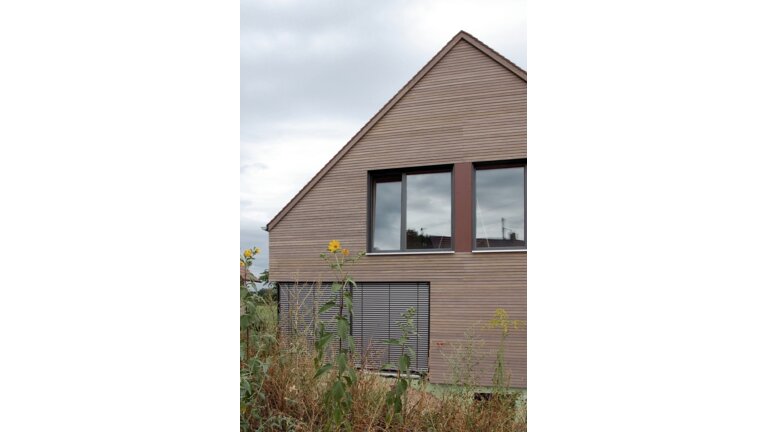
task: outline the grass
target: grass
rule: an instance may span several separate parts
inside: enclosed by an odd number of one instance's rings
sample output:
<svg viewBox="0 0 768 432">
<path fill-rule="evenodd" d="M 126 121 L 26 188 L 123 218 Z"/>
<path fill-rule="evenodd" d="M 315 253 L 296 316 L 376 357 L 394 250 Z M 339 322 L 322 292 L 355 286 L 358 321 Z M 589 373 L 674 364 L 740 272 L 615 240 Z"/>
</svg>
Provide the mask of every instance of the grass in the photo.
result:
<svg viewBox="0 0 768 432">
<path fill-rule="evenodd" d="M 256 314 L 259 318 L 263 322 L 269 327 L 276 327 L 278 318 L 277 307 L 276 305 L 257 305 L 256 310 Z"/>
<path fill-rule="evenodd" d="M 328 374 L 319 379 L 314 378 L 315 370 L 312 360 L 314 352 L 305 339 L 300 337 L 291 338 L 278 334 L 277 309 L 274 304 L 256 306 L 256 314 L 259 318 L 258 331 L 249 332 L 250 342 L 241 362 L 241 431 L 336 431 L 341 430 L 364 431 L 452 431 L 463 432 L 494 431 L 526 431 L 526 394 L 520 393 L 513 397 L 493 397 L 487 400 L 476 401 L 472 396 L 477 387 L 437 385 L 423 381 L 414 381 L 406 393 L 406 401 L 402 419 L 394 419 L 389 415 L 391 407 L 386 404 L 386 395 L 395 380 L 372 373 L 358 371 L 358 379 L 350 390 L 353 400 L 348 420 L 349 429 L 332 426 L 323 402 L 323 395 L 330 382 Z M 241 331 L 241 342 L 245 334 Z"/>
</svg>

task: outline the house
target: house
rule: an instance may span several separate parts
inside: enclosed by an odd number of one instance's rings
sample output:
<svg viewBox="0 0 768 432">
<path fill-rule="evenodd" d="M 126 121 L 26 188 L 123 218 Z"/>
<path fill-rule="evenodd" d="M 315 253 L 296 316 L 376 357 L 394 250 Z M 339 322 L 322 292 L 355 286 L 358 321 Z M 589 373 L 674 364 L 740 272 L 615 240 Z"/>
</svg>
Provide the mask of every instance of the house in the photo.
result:
<svg viewBox="0 0 768 432">
<path fill-rule="evenodd" d="M 351 269 L 358 286 L 354 293 L 353 336 L 369 357 L 366 364 L 376 366 L 397 357 L 380 340 L 399 335 L 396 322 L 409 306 L 416 307 L 417 340 L 411 341 L 418 357 L 412 365 L 415 372 L 427 373 L 431 383 L 452 383 L 455 367 L 464 368 L 461 351 L 467 352 L 465 334 L 471 328 L 484 343 L 474 346 L 480 385 L 490 385 L 502 332 L 487 325 L 498 308 L 503 308 L 514 323 L 504 345 L 505 364 L 513 387 L 526 388 L 526 325 L 526 297 L 526 123 L 527 73 L 465 31 L 458 33 L 355 135 L 268 224 L 270 256 L 270 280 L 279 285 L 281 322 L 285 325 L 290 312 L 324 300 L 324 289 L 310 288 L 313 281 L 332 282 L 332 274 L 318 256 L 330 239 L 335 239 L 354 252 L 362 249 L 368 254 Z M 297 314 L 305 325 L 312 320 L 305 309 Z M 289 301 L 302 298 L 302 303 Z"/>
<path fill-rule="evenodd" d="M 255 283 L 259 282 L 261 280 L 256 276 L 248 269 L 242 265 L 240 267 L 240 283 L 241 285 L 248 282 Z"/>
</svg>

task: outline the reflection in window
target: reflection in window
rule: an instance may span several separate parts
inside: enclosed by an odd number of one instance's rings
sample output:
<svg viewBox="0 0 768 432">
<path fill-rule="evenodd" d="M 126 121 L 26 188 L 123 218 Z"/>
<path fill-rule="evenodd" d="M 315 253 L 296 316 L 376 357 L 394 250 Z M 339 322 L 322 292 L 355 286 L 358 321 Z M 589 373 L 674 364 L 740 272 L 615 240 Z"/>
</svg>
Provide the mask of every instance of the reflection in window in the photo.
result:
<svg viewBox="0 0 768 432">
<path fill-rule="evenodd" d="M 406 249 L 438 249 L 451 248 L 451 173 L 447 172 L 442 173 L 412 174 L 406 176 L 407 203 L 406 208 Z"/>
<path fill-rule="evenodd" d="M 372 219 L 369 224 L 371 231 L 371 252 L 382 251 L 426 250 L 437 249 L 451 250 L 452 246 L 452 174 L 449 166 L 420 171 L 382 172 L 372 174 Z"/>
<path fill-rule="evenodd" d="M 526 246 L 525 231 L 525 167 L 507 167 L 505 168 L 477 168 L 475 178 L 475 248 L 522 248 Z"/>
<path fill-rule="evenodd" d="M 388 182 L 379 182 L 375 183 L 374 196 L 374 226 L 373 251 L 400 250 L 401 219 L 401 181 L 390 181 Z"/>
</svg>

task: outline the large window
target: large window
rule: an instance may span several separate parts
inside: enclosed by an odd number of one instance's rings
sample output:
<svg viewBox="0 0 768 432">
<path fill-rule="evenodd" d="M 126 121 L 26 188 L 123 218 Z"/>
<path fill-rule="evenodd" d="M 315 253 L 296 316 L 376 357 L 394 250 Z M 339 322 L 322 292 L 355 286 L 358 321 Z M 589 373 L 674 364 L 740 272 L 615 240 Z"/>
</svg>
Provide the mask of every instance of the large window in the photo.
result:
<svg viewBox="0 0 768 432">
<path fill-rule="evenodd" d="M 452 250 L 452 172 L 449 166 L 435 169 L 371 173 L 371 191 L 370 252 L 389 252 L 431 250 Z"/>
<path fill-rule="evenodd" d="M 384 343 L 385 340 L 399 336 L 400 330 L 398 323 L 403 320 L 401 315 L 410 307 L 415 308 L 415 314 L 413 318 L 416 334 L 409 337 L 407 345 L 416 352 L 410 363 L 410 371 L 424 372 L 428 371 L 430 286 L 428 282 L 408 282 L 386 283 L 358 282 L 352 296 L 354 315 L 350 318 L 348 308 L 345 308 L 345 316 L 350 319 L 352 335 L 355 341 L 356 359 L 355 365 L 361 367 L 360 359 L 365 358 L 366 367 L 376 370 L 387 364 L 397 364 L 401 351 Z M 336 321 L 332 318 L 337 312 L 334 308 L 320 313 L 320 308 L 331 299 L 339 301 L 339 294 L 332 291 L 332 283 L 328 282 L 315 284 L 298 282 L 294 283 L 280 282 L 277 286 L 279 298 L 279 310 L 278 314 L 280 327 L 285 334 L 304 336 L 312 343 L 315 339 L 315 330 L 320 321 L 324 322 L 327 330 L 333 332 L 336 328 Z"/>
<path fill-rule="evenodd" d="M 497 163 L 493 164 L 475 164 L 474 217 L 474 249 L 526 249 L 526 170 L 525 163 Z"/>
</svg>

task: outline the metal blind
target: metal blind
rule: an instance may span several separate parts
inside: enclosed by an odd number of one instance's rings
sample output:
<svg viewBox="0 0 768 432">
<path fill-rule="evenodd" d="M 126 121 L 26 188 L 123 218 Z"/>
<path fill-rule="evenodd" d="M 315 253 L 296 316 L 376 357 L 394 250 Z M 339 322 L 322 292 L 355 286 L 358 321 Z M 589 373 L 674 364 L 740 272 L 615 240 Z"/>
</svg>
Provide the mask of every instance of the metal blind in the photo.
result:
<svg viewBox="0 0 768 432">
<path fill-rule="evenodd" d="M 356 363 L 359 368 L 378 369 L 388 363 L 396 365 L 401 353 L 399 347 L 387 345 L 383 341 L 387 339 L 400 337 L 401 332 L 397 324 L 402 320 L 401 314 L 412 306 L 417 310 L 414 319 L 416 335 L 410 338 L 408 344 L 416 353 L 416 357 L 411 359 L 411 368 L 413 372 L 428 372 L 429 331 L 429 283 L 420 282 L 398 283 L 374 283 L 366 282 L 357 284 L 357 288 L 353 290 L 353 300 L 354 314 L 351 321 L 353 338 L 356 346 Z M 330 282 L 319 285 L 313 284 L 279 283 L 278 287 L 280 299 L 280 323 L 282 331 L 305 335 L 310 341 L 314 340 L 314 328 L 319 307 L 331 298 Z M 328 310 L 320 318 L 326 322 L 326 329 L 335 332 L 334 310 Z"/>
<path fill-rule="evenodd" d="M 302 335 L 308 338 L 310 342 L 314 341 L 314 337 L 318 321 L 318 313 L 321 306 L 334 297 L 338 304 L 340 293 L 332 294 L 331 283 L 314 284 L 310 283 L 278 283 L 280 324 L 281 330 L 290 334 Z M 335 332 L 337 327 L 334 317 L 337 311 L 334 307 L 319 315 L 319 319 L 325 322 L 325 329 L 330 332 Z"/>
</svg>

